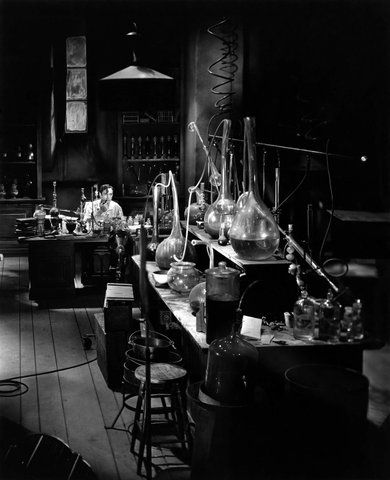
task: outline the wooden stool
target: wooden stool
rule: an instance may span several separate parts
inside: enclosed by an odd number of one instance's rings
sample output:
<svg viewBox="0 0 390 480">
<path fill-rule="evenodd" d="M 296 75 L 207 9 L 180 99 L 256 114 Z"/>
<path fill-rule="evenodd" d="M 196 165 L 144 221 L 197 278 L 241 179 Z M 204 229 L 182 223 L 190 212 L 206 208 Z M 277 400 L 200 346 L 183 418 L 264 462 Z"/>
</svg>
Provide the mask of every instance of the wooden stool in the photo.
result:
<svg viewBox="0 0 390 480">
<path fill-rule="evenodd" d="M 135 442 L 138 434 L 140 443 L 139 446 L 137 468 L 137 474 L 140 475 L 144 458 L 145 447 L 150 448 L 147 442 L 152 443 L 151 438 L 151 434 L 147 435 L 147 429 L 150 433 L 153 424 L 162 424 L 161 420 L 153 422 L 153 415 L 159 414 L 163 414 L 165 418 L 164 424 L 171 424 L 175 427 L 177 440 L 165 442 L 163 440 L 153 443 L 159 443 L 163 444 L 172 443 L 180 443 L 183 449 L 186 450 L 187 435 L 186 437 L 187 418 L 185 396 L 181 387 L 183 386 L 187 375 L 187 371 L 180 367 L 166 363 L 155 363 L 150 365 L 150 390 L 152 398 L 160 398 L 161 403 L 161 407 L 151 407 L 149 416 L 145 413 L 146 391 L 145 384 L 146 380 L 145 367 L 144 365 L 138 367 L 134 373 L 135 377 L 140 383 L 139 390 L 135 412 L 133 428 L 131 433 L 132 437 L 130 450 L 134 455 L 135 451 Z M 145 465 L 147 470 L 150 469 L 150 465 Z"/>
</svg>

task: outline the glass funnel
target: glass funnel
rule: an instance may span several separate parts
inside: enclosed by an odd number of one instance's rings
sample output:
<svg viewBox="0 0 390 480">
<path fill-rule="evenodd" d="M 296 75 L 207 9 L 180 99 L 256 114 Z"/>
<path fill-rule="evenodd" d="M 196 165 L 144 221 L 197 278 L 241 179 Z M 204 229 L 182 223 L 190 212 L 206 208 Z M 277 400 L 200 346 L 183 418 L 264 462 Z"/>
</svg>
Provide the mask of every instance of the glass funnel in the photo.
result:
<svg viewBox="0 0 390 480">
<path fill-rule="evenodd" d="M 266 206 L 260 196 L 258 190 L 258 180 L 256 160 L 255 123 L 255 119 L 247 116 L 244 120 L 244 126 L 246 133 L 245 137 L 247 141 L 249 186 L 247 196 L 245 202 L 242 207 L 237 213 L 232 223 L 229 234 L 232 246 L 239 258 L 250 260 L 263 260 L 269 258 L 275 252 L 278 247 L 280 239 L 278 227 L 270 211 Z"/>
<path fill-rule="evenodd" d="M 223 121 L 223 130 L 221 152 L 221 186 L 219 194 L 215 202 L 208 207 L 204 216 L 204 230 L 213 238 L 219 238 L 221 223 L 225 222 L 225 236 L 227 236 L 236 212 L 236 205 L 230 192 L 227 173 L 227 159 L 228 142 L 231 125 L 231 120 L 225 119 Z"/>
</svg>

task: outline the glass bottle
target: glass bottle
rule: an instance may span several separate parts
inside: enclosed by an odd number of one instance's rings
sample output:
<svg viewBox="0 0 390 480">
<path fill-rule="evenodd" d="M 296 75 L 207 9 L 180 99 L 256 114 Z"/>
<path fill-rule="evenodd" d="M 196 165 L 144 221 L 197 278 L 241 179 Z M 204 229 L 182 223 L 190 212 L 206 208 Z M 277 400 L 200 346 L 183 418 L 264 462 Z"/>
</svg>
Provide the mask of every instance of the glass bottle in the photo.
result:
<svg viewBox="0 0 390 480">
<path fill-rule="evenodd" d="M 46 215 L 46 213 L 43 207 L 43 205 L 38 205 L 38 206 L 35 211 L 33 216 L 37 219 L 37 235 L 40 236 L 44 236 L 44 226 Z"/>
<path fill-rule="evenodd" d="M 220 232 L 220 228 L 222 220 L 223 219 L 225 223 L 225 235 L 228 236 L 228 233 L 233 221 L 234 216 L 236 212 L 236 205 L 231 195 L 229 187 L 227 172 L 227 159 L 228 141 L 231 125 L 231 120 L 225 119 L 223 121 L 223 130 L 221 152 L 221 185 L 218 197 L 208 208 L 204 216 L 204 230 L 213 238 L 218 238 Z"/>
<path fill-rule="evenodd" d="M 183 261 L 179 262 L 172 262 L 171 267 L 168 271 L 167 276 L 167 282 L 170 288 L 180 293 L 187 293 L 191 291 L 194 286 L 198 284 L 199 280 L 199 273 L 195 267 L 195 263 L 191 262 L 186 262 Z"/>
<path fill-rule="evenodd" d="M 169 176 L 172 190 L 173 208 L 172 229 L 170 235 L 159 244 L 156 251 L 156 262 L 160 269 L 168 270 L 172 262 L 176 261 L 174 257 L 181 258 L 185 245 L 185 239 L 183 236 L 180 223 L 179 208 L 178 199 L 174 175 L 169 170 Z M 195 252 L 193 247 L 190 242 L 187 242 L 185 259 L 189 261 L 195 259 Z"/>
<path fill-rule="evenodd" d="M 304 340 L 312 340 L 314 333 L 315 311 L 315 303 L 313 299 L 309 296 L 307 291 L 304 288 L 301 292 L 300 297 L 294 304 L 293 313 L 294 317 L 293 332 L 294 338 Z"/>
<path fill-rule="evenodd" d="M 209 347 L 208 354 L 204 388 L 205 393 L 213 399 L 226 405 L 245 405 L 253 401 L 253 397 L 258 359 L 258 353 L 256 348 L 248 342 L 243 339 L 239 332 L 242 319 L 242 315 L 239 310 L 236 314 L 237 318 L 232 327 L 230 334 L 223 338 L 214 340 Z"/>
<path fill-rule="evenodd" d="M 269 258 L 275 252 L 278 247 L 280 239 L 278 227 L 271 213 L 260 197 L 258 190 L 258 180 L 256 162 L 255 123 L 254 118 L 246 117 L 244 120 L 244 127 L 247 132 L 246 137 L 248 141 L 248 167 L 249 184 L 248 193 L 244 205 L 237 213 L 234 219 L 229 233 L 232 246 L 239 258 L 250 260 L 263 260 Z"/>
<path fill-rule="evenodd" d="M 356 299 L 352 306 L 352 315 L 353 319 L 352 332 L 352 337 L 354 341 L 359 341 L 363 340 L 364 336 L 364 327 L 362 311 L 363 307 L 360 299 Z"/>
<path fill-rule="evenodd" d="M 319 320 L 319 339 L 332 342 L 337 341 L 339 337 L 340 321 L 340 313 L 341 307 L 339 303 L 334 300 L 334 296 L 332 290 L 328 290 L 327 297 L 320 305 Z"/>
<path fill-rule="evenodd" d="M 28 161 L 29 161 L 33 162 L 35 159 L 34 149 L 32 144 L 30 143 L 28 146 Z"/>
<path fill-rule="evenodd" d="M 160 192 L 158 184 L 153 187 L 153 224 L 152 237 L 146 248 L 146 260 L 155 261 L 156 255 L 156 251 L 159 243 L 158 226 L 158 208 Z"/>
<path fill-rule="evenodd" d="M 353 340 L 352 334 L 353 318 L 353 311 L 351 306 L 345 306 L 343 316 L 340 320 L 339 340 L 342 342 L 352 342 Z"/>
<path fill-rule="evenodd" d="M 230 333 L 235 319 L 235 313 L 238 306 L 240 296 L 239 271 L 233 268 L 227 267 L 226 262 L 219 262 L 218 267 L 205 270 L 206 276 L 206 316 L 207 320 L 206 327 L 206 341 L 209 345 L 215 339 L 224 337 Z"/>
</svg>

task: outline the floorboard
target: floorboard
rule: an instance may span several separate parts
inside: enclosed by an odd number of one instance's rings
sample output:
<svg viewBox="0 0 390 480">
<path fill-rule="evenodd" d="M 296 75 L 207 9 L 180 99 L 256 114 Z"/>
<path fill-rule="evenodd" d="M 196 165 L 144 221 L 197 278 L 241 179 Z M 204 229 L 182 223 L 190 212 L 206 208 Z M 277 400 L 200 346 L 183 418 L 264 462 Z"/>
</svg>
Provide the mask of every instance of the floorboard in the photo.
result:
<svg viewBox="0 0 390 480">
<path fill-rule="evenodd" d="M 108 429 L 122 404 L 122 397 L 108 388 L 96 362 L 85 363 L 96 358 L 95 341 L 92 336 L 92 350 L 84 350 L 82 337 L 93 333 L 94 314 L 101 312 L 101 308 L 91 308 L 81 305 L 77 308 L 38 308 L 37 304 L 28 298 L 28 265 L 26 257 L 5 257 L 0 264 L 0 379 L 30 375 L 34 376 L 22 379 L 30 389 L 25 395 L 12 397 L 0 396 L 0 415 L 35 432 L 39 431 L 59 437 L 89 462 L 100 480 L 130 480 L 137 479 L 135 458 L 129 453 L 129 436 L 126 432 Z M 377 426 L 382 425 L 390 413 L 390 345 L 382 349 L 364 352 L 364 371 L 370 382 L 370 397 L 368 418 Z M 124 409 L 116 425 L 119 429 L 128 427 L 134 417 L 131 411 Z M 153 449 L 154 454 L 161 457 L 154 463 L 177 463 L 169 451 Z M 80 364 L 85 364 L 75 368 L 69 368 Z"/>
</svg>

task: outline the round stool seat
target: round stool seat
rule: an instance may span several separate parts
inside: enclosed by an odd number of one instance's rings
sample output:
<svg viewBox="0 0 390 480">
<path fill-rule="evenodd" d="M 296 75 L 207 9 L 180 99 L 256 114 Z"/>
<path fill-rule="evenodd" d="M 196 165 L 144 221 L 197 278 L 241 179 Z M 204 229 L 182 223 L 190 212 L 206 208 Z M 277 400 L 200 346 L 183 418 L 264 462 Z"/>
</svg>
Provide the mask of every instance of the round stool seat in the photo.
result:
<svg viewBox="0 0 390 480">
<path fill-rule="evenodd" d="M 150 380 L 152 384 L 160 384 L 177 381 L 183 378 L 187 375 L 187 371 L 180 367 L 166 363 L 154 363 L 150 365 Z M 146 378 L 145 365 L 141 365 L 136 369 L 134 373 L 135 377 L 141 382 L 145 382 Z"/>
</svg>

